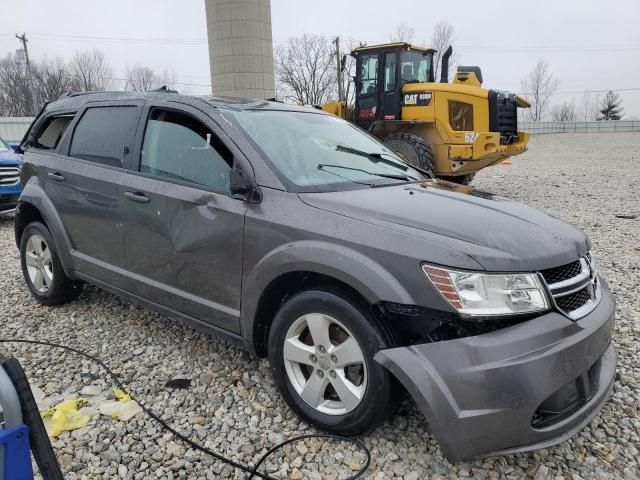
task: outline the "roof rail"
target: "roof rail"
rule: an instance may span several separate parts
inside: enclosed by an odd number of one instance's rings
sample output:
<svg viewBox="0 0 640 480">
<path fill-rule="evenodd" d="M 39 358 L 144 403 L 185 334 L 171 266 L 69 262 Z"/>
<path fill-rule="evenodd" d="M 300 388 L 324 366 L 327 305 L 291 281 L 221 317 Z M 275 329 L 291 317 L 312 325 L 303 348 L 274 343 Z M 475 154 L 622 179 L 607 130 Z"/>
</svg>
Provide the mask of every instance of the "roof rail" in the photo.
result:
<svg viewBox="0 0 640 480">
<path fill-rule="evenodd" d="M 69 97 L 74 97 L 88 95 L 96 94 L 111 93 L 129 93 L 131 92 L 117 91 L 76 91 L 74 92 L 68 92 L 64 94 L 63 94 L 58 98 Z"/>
</svg>

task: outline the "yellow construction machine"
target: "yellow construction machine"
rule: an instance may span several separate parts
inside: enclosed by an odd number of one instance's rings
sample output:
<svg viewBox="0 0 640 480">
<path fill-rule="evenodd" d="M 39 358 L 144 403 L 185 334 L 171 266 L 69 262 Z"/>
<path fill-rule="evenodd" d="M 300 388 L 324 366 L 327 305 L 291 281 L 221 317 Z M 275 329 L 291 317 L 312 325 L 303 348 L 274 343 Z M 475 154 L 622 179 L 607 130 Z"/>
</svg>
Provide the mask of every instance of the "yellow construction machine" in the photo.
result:
<svg viewBox="0 0 640 480">
<path fill-rule="evenodd" d="M 354 77 L 355 103 L 350 107 L 343 99 L 321 106 L 324 110 L 346 119 L 369 131 L 411 164 L 426 170 L 434 176 L 467 185 L 479 170 L 526 151 L 529 135 L 517 129 L 517 107 L 530 108 L 526 100 L 512 93 L 482 88 L 482 75 L 479 67 L 458 66 L 452 83 L 448 82 L 449 60 L 453 50 L 450 46 L 442 55 L 440 83 L 434 81 L 434 49 L 418 47 L 406 42 L 358 47 L 350 53 L 356 60 L 356 73 Z"/>
</svg>

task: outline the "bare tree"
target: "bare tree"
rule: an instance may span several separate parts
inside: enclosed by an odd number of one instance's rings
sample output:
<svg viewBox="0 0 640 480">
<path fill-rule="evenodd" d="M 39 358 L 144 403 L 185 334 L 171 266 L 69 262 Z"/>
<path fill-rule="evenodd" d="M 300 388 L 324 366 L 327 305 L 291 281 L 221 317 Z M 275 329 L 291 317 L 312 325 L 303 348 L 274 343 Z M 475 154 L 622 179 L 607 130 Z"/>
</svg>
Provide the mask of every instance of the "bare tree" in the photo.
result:
<svg viewBox="0 0 640 480">
<path fill-rule="evenodd" d="M 337 97 L 337 71 L 335 59 L 335 52 L 330 41 L 325 36 L 310 34 L 305 34 L 300 37 L 291 38 L 286 45 L 279 45 L 274 52 L 274 62 L 276 77 L 279 84 L 278 90 L 285 100 L 289 99 L 304 104 L 319 105 Z"/>
<path fill-rule="evenodd" d="M 141 92 L 153 89 L 158 82 L 155 72 L 149 67 L 145 66 L 136 65 L 132 68 L 127 67 L 126 74 L 126 80 L 125 89 L 126 91 Z"/>
<path fill-rule="evenodd" d="M 557 90 L 560 81 L 551 73 L 548 63 L 541 58 L 533 68 L 521 81 L 523 93 L 528 99 L 533 106 L 528 110 L 530 120 L 535 121 L 540 121 L 545 113 L 550 99 Z"/>
<path fill-rule="evenodd" d="M 42 61 L 32 65 L 32 72 L 35 94 L 38 104 L 55 100 L 65 93 L 75 90 L 75 79 L 69 74 L 67 65 L 62 58 L 57 58 L 53 60 L 43 59 Z"/>
<path fill-rule="evenodd" d="M 565 122 L 573 122 L 576 118 L 576 112 L 575 103 L 573 100 L 570 102 L 566 101 L 561 104 L 556 104 L 551 110 L 551 114 L 552 120 L 556 121 Z"/>
<path fill-rule="evenodd" d="M 413 43 L 415 36 L 415 29 L 409 25 L 405 22 L 400 23 L 390 35 L 389 38 L 390 42 L 400 42 Z"/>
<path fill-rule="evenodd" d="M 42 103 L 56 99 L 61 95 L 72 90 L 72 78 L 68 73 L 65 62 L 59 58 L 53 60 L 31 61 L 31 81 L 28 75 L 25 66 L 14 57 L 8 56 L 0 61 L 0 115 L 15 116 L 32 116 L 36 113 Z"/>
<path fill-rule="evenodd" d="M 76 52 L 69 62 L 69 73 L 73 76 L 74 82 L 74 90 L 85 91 L 105 90 L 111 87 L 113 72 L 106 60 L 103 52 L 96 50 L 82 51 Z"/>
<path fill-rule="evenodd" d="M 155 80 L 157 85 L 155 87 L 160 87 L 165 86 L 170 89 L 175 89 L 178 81 L 178 77 L 175 71 L 165 69 L 161 74 L 157 76 Z"/>
<path fill-rule="evenodd" d="M 431 40 L 431 47 L 437 50 L 436 54 L 434 56 L 434 77 L 438 82 L 442 56 L 448 47 L 453 45 L 455 38 L 455 31 L 452 25 L 445 21 L 440 21 L 435 25 Z M 449 60 L 449 65 L 448 78 L 451 78 L 452 74 L 455 70 L 458 58 L 454 48 L 454 52 Z"/>
<path fill-rule="evenodd" d="M 35 115 L 31 89 L 26 68 L 11 55 L 7 55 L 6 57 L 0 60 L 0 114 L 6 116 L 28 116 Z"/>
<path fill-rule="evenodd" d="M 600 94 L 593 94 L 586 90 L 580 100 L 579 116 L 581 120 L 586 122 L 596 120 L 599 114 L 600 102 Z"/>
<path fill-rule="evenodd" d="M 174 89 L 178 81 L 177 75 L 174 71 L 164 70 L 161 74 L 157 74 L 153 69 L 147 66 L 136 65 L 132 68 L 126 67 L 125 91 L 130 91 L 139 92 L 146 91 L 164 86 L 170 89 Z"/>
</svg>

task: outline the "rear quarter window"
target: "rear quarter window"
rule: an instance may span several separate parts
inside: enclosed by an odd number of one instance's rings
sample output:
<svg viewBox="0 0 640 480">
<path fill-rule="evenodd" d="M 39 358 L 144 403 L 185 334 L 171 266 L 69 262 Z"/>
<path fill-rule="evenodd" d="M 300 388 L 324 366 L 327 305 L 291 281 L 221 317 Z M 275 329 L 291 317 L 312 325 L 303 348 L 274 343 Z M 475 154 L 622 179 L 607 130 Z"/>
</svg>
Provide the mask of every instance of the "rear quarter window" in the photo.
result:
<svg viewBox="0 0 640 480">
<path fill-rule="evenodd" d="M 74 118 L 74 114 L 67 114 L 58 116 L 54 115 L 46 119 L 44 123 L 35 136 L 35 140 L 33 143 L 33 147 L 46 150 L 55 150 L 68 126 Z"/>
<path fill-rule="evenodd" d="M 115 167 L 122 167 L 124 158 L 133 141 L 139 114 L 139 109 L 134 106 L 119 106 L 115 107 L 92 107 L 87 109 L 76 126 L 71 143 L 69 155 L 73 157 Z"/>
</svg>

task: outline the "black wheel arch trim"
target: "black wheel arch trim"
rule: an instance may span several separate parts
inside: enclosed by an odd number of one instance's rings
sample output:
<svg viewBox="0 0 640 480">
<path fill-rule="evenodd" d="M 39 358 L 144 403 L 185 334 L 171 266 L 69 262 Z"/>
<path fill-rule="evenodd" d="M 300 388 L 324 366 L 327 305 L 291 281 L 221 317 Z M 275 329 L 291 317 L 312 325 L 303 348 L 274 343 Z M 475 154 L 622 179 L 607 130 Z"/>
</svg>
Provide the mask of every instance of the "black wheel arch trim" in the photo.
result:
<svg viewBox="0 0 640 480">
<path fill-rule="evenodd" d="M 31 221 L 21 222 L 20 216 L 24 214 L 20 212 L 23 204 L 30 204 L 37 210 L 44 221 L 55 243 L 57 254 L 66 275 L 75 280 L 73 262 L 71 254 L 72 248 L 70 240 L 60 217 L 37 177 L 33 176 L 26 184 L 19 198 L 16 213 L 15 226 L 15 238 L 17 247 L 19 248 L 22 231 L 18 230 L 17 226 L 23 222 L 25 226 Z"/>
<path fill-rule="evenodd" d="M 243 281 L 241 311 L 241 332 L 247 343 L 247 347 L 252 353 L 256 353 L 255 344 L 256 338 L 255 334 L 258 321 L 256 317 L 262 294 L 272 282 L 289 273 L 306 272 L 318 274 L 333 278 L 347 285 L 360 294 L 363 299 L 371 305 L 384 301 L 403 303 L 416 303 L 411 295 L 393 275 L 376 261 L 348 247 L 320 241 L 302 241 L 283 245 L 271 252 L 260 261 Z"/>
</svg>

